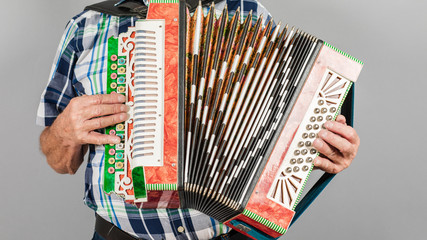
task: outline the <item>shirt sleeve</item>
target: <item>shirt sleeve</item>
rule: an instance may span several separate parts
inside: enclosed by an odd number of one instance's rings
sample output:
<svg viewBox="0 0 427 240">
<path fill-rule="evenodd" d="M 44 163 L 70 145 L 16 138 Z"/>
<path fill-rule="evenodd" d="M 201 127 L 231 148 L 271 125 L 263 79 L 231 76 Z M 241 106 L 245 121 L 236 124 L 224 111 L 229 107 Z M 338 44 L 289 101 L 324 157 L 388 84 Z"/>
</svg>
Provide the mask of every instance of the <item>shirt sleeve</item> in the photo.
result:
<svg viewBox="0 0 427 240">
<path fill-rule="evenodd" d="M 73 87 L 74 72 L 74 68 L 77 60 L 76 41 L 78 26 L 74 19 L 71 19 L 68 23 L 66 27 L 55 56 L 47 86 L 43 93 L 42 93 L 40 102 L 37 113 L 36 124 L 42 126 L 50 126 L 56 118 L 65 108 L 69 103 L 72 98 L 76 96 L 76 93 Z"/>
</svg>

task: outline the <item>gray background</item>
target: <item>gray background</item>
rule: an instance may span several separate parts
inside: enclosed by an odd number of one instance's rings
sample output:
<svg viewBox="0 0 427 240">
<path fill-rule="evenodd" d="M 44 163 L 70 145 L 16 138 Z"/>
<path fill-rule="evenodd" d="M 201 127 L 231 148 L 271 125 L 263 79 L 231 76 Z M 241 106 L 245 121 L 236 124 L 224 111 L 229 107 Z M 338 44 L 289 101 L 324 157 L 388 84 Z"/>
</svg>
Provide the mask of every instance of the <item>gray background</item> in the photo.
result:
<svg viewBox="0 0 427 240">
<path fill-rule="evenodd" d="M 360 0 L 356 1 L 338 0 L 319 1 L 261 0 L 276 19 L 299 27 L 364 61 L 365 65 L 356 87 L 355 126 L 362 140 L 358 155 L 352 166 L 337 177 L 286 235 L 286 239 L 398 239 L 425 239 L 427 193 L 425 186 L 427 182 L 425 148 L 426 122 L 425 91 L 427 87 L 426 70 L 427 2 L 414 0 L 376 1 Z M 87 5 L 99 0 L 85 1 L 81 0 L 67 1 L 48 0 L 28 1 L 2 1 L 0 20 L 3 29 L 0 41 L 0 67 L 2 90 L 0 95 L 1 113 L 0 123 L 2 140 L 0 146 L 2 157 L 0 172 L 2 182 L 0 190 L 0 239 L 90 239 L 93 231 L 93 212 L 83 205 L 84 181 L 84 168 L 80 169 L 75 176 L 59 175 L 49 168 L 38 148 L 38 136 L 42 129 L 35 126 L 35 117 L 40 95 L 46 85 L 55 51 L 67 21 Z"/>
</svg>

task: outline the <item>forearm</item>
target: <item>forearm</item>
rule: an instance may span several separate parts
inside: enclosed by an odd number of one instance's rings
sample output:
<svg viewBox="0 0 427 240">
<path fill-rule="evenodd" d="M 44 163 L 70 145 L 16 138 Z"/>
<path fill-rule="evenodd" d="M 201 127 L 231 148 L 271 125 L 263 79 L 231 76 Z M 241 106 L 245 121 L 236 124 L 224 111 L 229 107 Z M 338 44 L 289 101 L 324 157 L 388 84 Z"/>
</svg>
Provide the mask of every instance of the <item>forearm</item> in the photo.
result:
<svg viewBox="0 0 427 240">
<path fill-rule="evenodd" d="M 87 147 L 84 145 L 77 144 L 67 140 L 60 137 L 57 131 L 61 131 L 54 125 L 45 128 L 40 137 L 40 146 L 42 151 L 45 155 L 48 163 L 57 173 L 64 174 L 73 174 L 77 171 L 83 160 Z"/>
</svg>

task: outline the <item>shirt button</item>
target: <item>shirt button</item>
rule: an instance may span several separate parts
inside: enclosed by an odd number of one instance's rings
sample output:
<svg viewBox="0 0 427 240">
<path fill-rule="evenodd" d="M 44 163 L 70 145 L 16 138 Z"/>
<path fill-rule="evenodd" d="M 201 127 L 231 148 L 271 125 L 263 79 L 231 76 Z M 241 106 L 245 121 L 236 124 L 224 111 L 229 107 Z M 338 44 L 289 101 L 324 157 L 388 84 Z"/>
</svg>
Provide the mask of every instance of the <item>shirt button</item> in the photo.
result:
<svg viewBox="0 0 427 240">
<path fill-rule="evenodd" d="M 185 231 L 184 227 L 180 226 L 176 229 L 179 230 L 177 231 L 181 233 Z"/>
</svg>

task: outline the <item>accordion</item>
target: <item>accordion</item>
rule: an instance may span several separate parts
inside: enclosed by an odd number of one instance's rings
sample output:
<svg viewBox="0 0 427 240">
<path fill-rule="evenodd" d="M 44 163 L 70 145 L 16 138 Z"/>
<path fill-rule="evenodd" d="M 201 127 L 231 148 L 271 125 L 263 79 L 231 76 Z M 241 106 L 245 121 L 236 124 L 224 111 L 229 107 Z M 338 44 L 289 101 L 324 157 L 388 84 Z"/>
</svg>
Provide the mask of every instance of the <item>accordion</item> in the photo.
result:
<svg viewBox="0 0 427 240">
<path fill-rule="evenodd" d="M 318 154 L 312 143 L 326 121 L 335 119 L 352 84 L 357 78 L 363 66 L 362 62 L 305 32 L 249 15 L 244 18 L 238 9 L 233 15 L 229 15 L 226 6 L 219 15 L 212 4 L 208 12 L 204 12 L 200 4 L 192 15 L 184 1 L 172 0 L 151 0 L 146 18 L 138 20 L 135 25 L 117 37 L 111 37 L 108 42 L 108 93 L 115 92 L 126 95 L 126 103 L 130 108 L 130 117 L 127 121 L 107 128 L 105 133 L 120 136 L 123 141 L 119 144 L 105 146 L 104 191 L 122 196 L 128 202 L 143 208 L 194 208 L 255 239 L 270 239 L 279 237 L 285 233 L 294 216 L 296 207 L 313 166 L 313 160 Z"/>
</svg>

